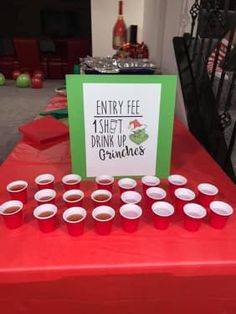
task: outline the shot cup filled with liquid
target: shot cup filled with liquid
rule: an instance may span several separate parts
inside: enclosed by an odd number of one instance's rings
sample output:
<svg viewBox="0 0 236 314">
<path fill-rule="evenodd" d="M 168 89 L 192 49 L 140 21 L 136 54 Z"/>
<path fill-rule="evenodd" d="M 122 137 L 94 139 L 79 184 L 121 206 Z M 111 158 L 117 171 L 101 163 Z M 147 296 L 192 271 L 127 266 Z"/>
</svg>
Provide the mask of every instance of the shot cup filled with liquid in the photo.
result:
<svg viewBox="0 0 236 314">
<path fill-rule="evenodd" d="M 113 221 L 115 216 L 115 211 L 112 207 L 102 205 L 104 206 L 99 206 L 95 208 L 94 209 L 92 212 L 92 216 L 95 222 L 95 229 L 98 234 L 103 235 L 107 235 L 111 232 L 112 228 Z"/>
<path fill-rule="evenodd" d="M 0 213 L 2 216 L 5 224 L 7 228 L 12 229 L 14 229 L 20 227 L 23 223 L 23 204 L 21 201 L 15 200 L 11 200 L 13 201 L 8 201 L 4 203 L 0 206 Z"/>
<path fill-rule="evenodd" d="M 56 223 L 57 207 L 53 204 L 44 204 L 37 207 L 36 207 L 33 213 L 33 215 L 36 219 L 38 223 L 38 226 L 41 231 L 45 233 L 52 232 L 56 227 Z"/>
<path fill-rule="evenodd" d="M 22 180 L 17 180 L 12 182 L 7 185 L 7 190 L 12 200 L 18 200 L 25 204 L 27 201 L 27 196 L 28 184 L 26 181 Z"/>
<path fill-rule="evenodd" d="M 87 214 L 85 209 L 81 207 L 71 207 L 64 211 L 63 216 L 63 220 L 65 221 L 67 228 L 69 234 L 73 236 L 77 236 L 83 234 L 84 230 L 84 224 Z"/>
<path fill-rule="evenodd" d="M 112 198 L 112 193 L 110 191 L 103 189 L 98 189 L 100 190 L 96 190 L 91 193 L 91 198 L 93 202 L 94 206 L 105 205 L 109 205 L 110 202 Z"/>
</svg>

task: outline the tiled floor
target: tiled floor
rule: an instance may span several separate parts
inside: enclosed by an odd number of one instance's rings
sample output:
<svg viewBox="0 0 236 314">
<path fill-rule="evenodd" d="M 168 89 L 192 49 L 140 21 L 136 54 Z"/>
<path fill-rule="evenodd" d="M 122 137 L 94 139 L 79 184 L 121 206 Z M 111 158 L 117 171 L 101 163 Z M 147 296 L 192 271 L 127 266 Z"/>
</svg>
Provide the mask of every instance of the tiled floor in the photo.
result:
<svg viewBox="0 0 236 314">
<path fill-rule="evenodd" d="M 0 86 L 0 157 L 0 164 L 4 160 L 14 147 L 21 137 L 21 135 L 18 131 L 18 127 L 23 124 L 35 118 L 39 112 L 43 110 L 48 102 L 54 95 L 54 91 L 56 87 L 64 86 L 64 82 L 61 80 L 49 80 L 45 81 L 42 89 L 22 88 L 17 88 L 14 81 L 8 80 L 5 86 Z"/>
</svg>

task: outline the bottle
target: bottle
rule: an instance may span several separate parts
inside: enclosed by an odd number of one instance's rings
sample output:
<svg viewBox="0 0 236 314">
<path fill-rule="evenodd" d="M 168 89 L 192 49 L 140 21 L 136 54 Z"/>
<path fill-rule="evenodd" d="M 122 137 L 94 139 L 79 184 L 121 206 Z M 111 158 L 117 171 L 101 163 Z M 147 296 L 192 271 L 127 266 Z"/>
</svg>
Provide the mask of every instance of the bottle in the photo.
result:
<svg viewBox="0 0 236 314">
<path fill-rule="evenodd" d="M 113 49 L 117 50 L 118 49 L 127 41 L 127 29 L 124 21 L 123 12 L 123 1 L 119 1 L 119 12 L 118 17 L 113 29 Z"/>
<path fill-rule="evenodd" d="M 137 39 L 137 34 L 138 26 L 136 25 L 131 25 L 130 28 L 130 35 L 129 42 L 123 47 L 127 54 L 127 57 L 136 58 L 136 51 L 138 46 Z"/>
<path fill-rule="evenodd" d="M 136 45 L 137 43 L 137 34 L 138 26 L 136 25 L 130 25 L 130 41 L 129 39 L 130 44 Z"/>
</svg>

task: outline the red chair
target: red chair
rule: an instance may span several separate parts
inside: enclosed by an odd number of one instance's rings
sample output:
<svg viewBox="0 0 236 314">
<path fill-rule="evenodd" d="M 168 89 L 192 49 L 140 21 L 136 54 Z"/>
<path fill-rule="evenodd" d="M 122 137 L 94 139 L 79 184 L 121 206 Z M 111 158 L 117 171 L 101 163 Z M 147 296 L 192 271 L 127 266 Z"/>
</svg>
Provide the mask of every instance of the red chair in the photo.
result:
<svg viewBox="0 0 236 314">
<path fill-rule="evenodd" d="M 14 38 L 14 42 L 16 53 L 17 58 L 19 62 L 20 67 L 22 70 L 26 70 L 30 72 L 31 73 L 36 70 L 43 70 L 41 61 L 40 56 L 40 52 L 38 40 L 34 38 Z"/>
<path fill-rule="evenodd" d="M 73 73 L 73 65 L 78 63 L 80 62 L 80 58 L 86 57 L 87 55 L 91 53 L 90 41 L 86 39 L 68 39 L 67 54 L 67 58 L 69 69 L 69 73 Z"/>
<path fill-rule="evenodd" d="M 68 74 L 68 66 L 66 58 L 67 58 L 67 39 L 61 38 L 57 39 L 53 40 L 55 47 L 55 52 L 52 56 L 48 56 L 47 58 L 48 74 L 48 78 L 55 79 L 64 79 L 66 74 L 67 72 Z"/>
<path fill-rule="evenodd" d="M 67 63 L 59 59 L 55 58 L 56 59 L 50 58 L 47 62 L 48 74 L 48 78 L 51 79 L 64 79 L 67 72 Z"/>
<path fill-rule="evenodd" d="M 19 64 L 15 57 L 7 56 L 0 56 L 0 72 L 3 73 L 6 78 L 11 79 L 12 79 L 12 74 L 13 70 L 19 69 Z"/>
<path fill-rule="evenodd" d="M 11 79 L 13 70 L 19 69 L 19 65 L 17 60 L 16 58 L 14 46 L 12 39 L 9 37 L 1 37 L 0 40 L 1 45 L 0 60 L 0 72 L 4 74 L 6 78 Z"/>
<path fill-rule="evenodd" d="M 54 42 L 56 49 L 55 55 L 47 57 L 48 78 L 55 79 L 64 79 L 66 73 L 73 73 L 73 68 L 74 64 L 79 63 L 81 58 L 87 56 L 91 50 L 90 45 L 90 41 L 85 39 L 55 39 Z"/>
</svg>

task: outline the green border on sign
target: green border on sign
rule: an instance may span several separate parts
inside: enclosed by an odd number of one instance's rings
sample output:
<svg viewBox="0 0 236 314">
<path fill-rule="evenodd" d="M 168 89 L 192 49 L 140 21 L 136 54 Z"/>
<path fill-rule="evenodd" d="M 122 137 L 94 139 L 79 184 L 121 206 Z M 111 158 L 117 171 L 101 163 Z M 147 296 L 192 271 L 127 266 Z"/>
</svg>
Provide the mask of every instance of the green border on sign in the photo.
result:
<svg viewBox="0 0 236 314">
<path fill-rule="evenodd" d="M 105 84 L 114 83 L 124 84 L 123 83 L 135 84 L 137 83 L 146 84 L 161 83 L 161 98 L 159 118 L 158 143 L 157 150 L 156 175 L 161 178 L 165 178 L 169 175 L 170 167 L 172 141 L 173 125 L 176 90 L 176 75 L 73 75 L 66 75 L 66 83 L 68 103 L 69 123 L 72 166 L 73 173 L 77 173 L 83 178 L 87 178 L 86 169 L 86 157 L 85 140 L 84 117 L 83 90 L 83 83 L 101 83 Z"/>
</svg>

